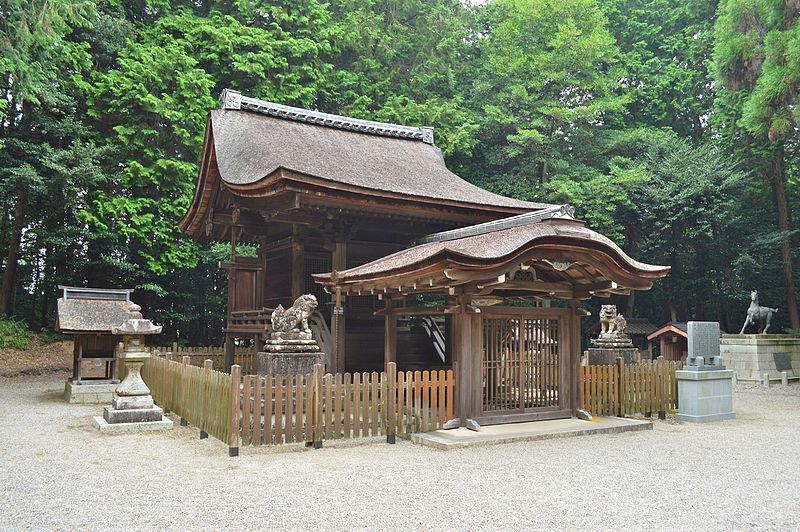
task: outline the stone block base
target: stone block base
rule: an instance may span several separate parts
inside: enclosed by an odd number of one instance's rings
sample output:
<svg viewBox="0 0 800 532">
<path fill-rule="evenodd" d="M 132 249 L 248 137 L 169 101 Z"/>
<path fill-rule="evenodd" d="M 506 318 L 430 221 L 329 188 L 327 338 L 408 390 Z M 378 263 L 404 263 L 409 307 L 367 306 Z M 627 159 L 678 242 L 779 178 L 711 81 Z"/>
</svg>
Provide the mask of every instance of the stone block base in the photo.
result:
<svg viewBox="0 0 800 532">
<path fill-rule="evenodd" d="M 77 404 L 102 404 L 111 402 L 118 383 L 83 383 L 77 384 L 68 379 L 65 383 L 64 398 L 68 403 Z"/>
<path fill-rule="evenodd" d="M 156 407 L 139 409 L 126 409 L 118 410 L 106 405 L 103 414 L 104 420 L 111 424 L 126 423 L 152 422 L 161 420 L 163 417 L 163 411 L 160 407 Z"/>
<path fill-rule="evenodd" d="M 738 379 L 745 381 L 763 381 L 763 375 L 767 373 L 770 380 L 781 381 L 782 372 L 786 372 L 789 379 L 800 379 L 800 338 L 788 335 L 776 334 L 749 334 L 743 335 L 733 334 L 723 336 L 720 341 L 720 352 L 724 365 L 729 369 L 735 371 Z"/>
<path fill-rule="evenodd" d="M 736 418 L 733 410 L 732 383 L 734 371 L 728 370 L 704 371 L 680 370 L 675 372 L 678 385 L 678 396 L 679 412 L 676 418 L 681 421 L 696 422 L 709 422 Z"/>
<path fill-rule="evenodd" d="M 641 358 L 639 350 L 635 348 L 588 348 L 588 365 L 600 365 L 615 364 L 617 357 L 622 357 L 625 363 L 628 364 L 639 362 Z"/>
<path fill-rule="evenodd" d="M 678 413 L 676 416 L 677 421 L 682 422 L 689 422 L 700 423 L 720 421 L 735 419 L 735 412 L 728 412 L 730 413 L 711 414 L 703 416 L 698 416 Z"/>
<path fill-rule="evenodd" d="M 284 353 L 260 352 L 256 354 L 255 367 L 256 373 L 260 375 L 272 374 L 273 375 L 285 375 L 308 374 L 312 373 L 314 365 L 322 362 L 322 355 L 320 352 L 308 353 Z"/>
<path fill-rule="evenodd" d="M 160 420 L 155 421 L 132 423 L 108 423 L 102 416 L 93 416 L 93 426 L 102 432 L 110 432 L 108 433 L 119 432 L 146 431 L 168 430 L 173 428 L 173 421 L 163 416 Z"/>
</svg>

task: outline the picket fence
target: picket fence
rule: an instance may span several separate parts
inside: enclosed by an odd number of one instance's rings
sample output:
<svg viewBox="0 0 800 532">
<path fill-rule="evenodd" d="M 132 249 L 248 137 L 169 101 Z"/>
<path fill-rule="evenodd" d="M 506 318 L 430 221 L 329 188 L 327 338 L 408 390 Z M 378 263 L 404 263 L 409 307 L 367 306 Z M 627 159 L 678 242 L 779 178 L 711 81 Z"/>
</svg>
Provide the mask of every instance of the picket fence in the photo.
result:
<svg viewBox="0 0 800 532">
<path fill-rule="evenodd" d="M 319 448 L 324 440 L 384 436 L 392 444 L 398 435 L 435 430 L 453 416 L 455 382 L 452 370 L 432 371 L 398 372 L 395 363 L 388 364 L 386 371 L 380 373 L 324 374 L 321 365 L 315 365 L 313 374 L 280 376 L 241 375 L 241 367 L 235 364 L 229 374 L 214 370 L 212 360 L 206 360 L 202 366 L 192 366 L 190 355 L 184 355 L 179 361 L 168 357 L 152 356 L 145 362 L 142 373 L 156 403 L 180 416 L 182 424 L 189 424 L 200 429 L 201 438 L 210 435 L 228 444 L 232 456 L 237 455 L 240 446 L 277 445 L 301 441 Z"/>
<path fill-rule="evenodd" d="M 170 346 L 147 346 L 149 352 L 175 360 L 179 360 L 183 361 L 184 357 L 189 357 L 190 364 L 196 366 L 202 366 L 206 360 L 211 360 L 213 369 L 220 371 L 224 371 L 224 348 L 214 346 L 208 347 L 183 347 L 174 343 Z M 236 347 L 234 353 L 234 364 L 241 366 L 243 374 L 249 374 L 255 372 L 255 355 L 252 347 Z"/>
<path fill-rule="evenodd" d="M 395 363 L 390 363 L 385 372 L 322 374 L 321 366 L 317 366 L 313 374 L 286 376 L 245 376 L 242 383 L 240 432 L 242 445 L 275 445 L 302 441 L 319 443 L 324 440 L 385 436 L 390 442 L 398 435 L 436 430 L 453 417 L 454 378 L 452 370 L 403 372 L 397 372 Z"/>
<path fill-rule="evenodd" d="M 666 412 L 678 410 L 677 382 L 674 373 L 683 367 L 680 361 L 667 361 L 659 356 L 658 360 L 627 364 L 619 357 L 616 364 L 581 366 L 580 399 L 581 408 L 595 415 L 624 416 L 638 414 L 649 416 L 656 411 L 662 419 Z"/>
</svg>

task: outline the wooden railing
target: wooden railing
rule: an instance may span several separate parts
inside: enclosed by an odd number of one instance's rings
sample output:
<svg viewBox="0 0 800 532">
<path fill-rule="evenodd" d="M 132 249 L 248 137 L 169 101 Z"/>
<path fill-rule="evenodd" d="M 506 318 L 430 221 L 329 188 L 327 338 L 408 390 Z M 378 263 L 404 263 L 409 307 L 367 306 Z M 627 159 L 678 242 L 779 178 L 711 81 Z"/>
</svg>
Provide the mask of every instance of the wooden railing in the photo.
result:
<svg viewBox="0 0 800 532">
<path fill-rule="evenodd" d="M 154 356 L 147 359 L 142 369 L 142 377 L 149 388 L 154 401 L 166 411 L 172 411 L 184 420 L 207 434 L 227 443 L 232 443 L 231 416 L 232 379 L 230 374 L 212 370 L 209 363 L 202 367 L 195 366 L 161 357 Z"/>
<path fill-rule="evenodd" d="M 180 360 L 154 355 L 145 362 L 142 373 L 156 403 L 179 416 L 182 423 L 199 427 L 202 437 L 211 435 L 229 445 L 231 456 L 238 454 L 239 445 L 277 445 L 295 442 L 308 442 L 319 448 L 324 440 L 384 436 L 393 444 L 395 436 L 438 429 L 453 416 L 455 382 L 452 371 L 397 372 L 395 363 L 390 363 L 382 373 L 324 374 L 322 364 L 315 365 L 313 374 L 281 376 L 241 375 L 241 367 L 234 364 L 230 374 L 212 370 L 213 361 L 209 359 L 200 366 L 191 365 L 191 356 L 185 355 Z"/>
<path fill-rule="evenodd" d="M 148 346 L 147 348 L 151 353 L 171 359 L 183 361 L 184 357 L 188 356 L 190 361 L 189 364 L 195 366 L 202 366 L 206 360 L 212 360 L 212 368 L 218 371 L 225 371 L 224 356 L 224 349 L 220 347 L 182 347 L 174 344 L 171 346 Z M 251 373 L 255 371 L 255 355 L 252 347 L 236 347 L 234 354 L 234 364 L 239 365 L 244 373 Z"/>
<path fill-rule="evenodd" d="M 436 430 L 453 417 L 454 379 L 452 371 L 397 372 L 395 363 L 390 363 L 385 373 L 323 374 L 321 365 L 316 366 L 313 374 L 286 376 L 244 376 L 242 385 L 240 430 L 242 445 L 268 445 L 306 441 L 320 444 L 324 440 L 345 439 L 362 437 L 385 436 L 390 440 L 399 435 Z"/>
<path fill-rule="evenodd" d="M 660 357 L 658 360 L 626 364 L 619 358 L 616 364 L 581 366 L 580 371 L 580 403 L 582 408 L 595 415 L 623 416 L 637 414 L 651 415 L 655 412 L 662 418 L 666 412 L 678 410 L 677 382 L 675 378 L 675 371 L 682 368 L 682 362 L 667 361 Z"/>
</svg>

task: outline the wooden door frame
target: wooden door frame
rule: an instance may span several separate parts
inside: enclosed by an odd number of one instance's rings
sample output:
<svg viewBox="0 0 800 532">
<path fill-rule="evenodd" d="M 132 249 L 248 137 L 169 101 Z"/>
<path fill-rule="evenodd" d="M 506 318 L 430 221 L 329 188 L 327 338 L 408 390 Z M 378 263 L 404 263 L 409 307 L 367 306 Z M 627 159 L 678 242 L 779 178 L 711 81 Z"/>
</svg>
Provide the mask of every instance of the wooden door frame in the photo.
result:
<svg viewBox="0 0 800 532">
<path fill-rule="evenodd" d="M 475 374 L 471 380 L 478 388 L 473 392 L 476 399 L 475 420 L 482 425 L 569 418 L 575 415 L 575 401 L 573 390 L 574 377 L 577 373 L 575 365 L 580 357 L 575 355 L 573 344 L 576 336 L 575 321 L 576 312 L 574 308 L 553 308 L 493 306 L 495 307 L 481 307 L 477 341 L 471 354 L 474 362 L 472 366 Z M 542 407 L 515 412 L 501 413 L 495 411 L 483 412 L 483 402 L 482 365 L 484 354 L 484 343 L 483 332 L 485 319 L 499 319 L 497 318 L 528 319 L 558 319 L 559 365 L 559 381 L 558 406 Z"/>
</svg>

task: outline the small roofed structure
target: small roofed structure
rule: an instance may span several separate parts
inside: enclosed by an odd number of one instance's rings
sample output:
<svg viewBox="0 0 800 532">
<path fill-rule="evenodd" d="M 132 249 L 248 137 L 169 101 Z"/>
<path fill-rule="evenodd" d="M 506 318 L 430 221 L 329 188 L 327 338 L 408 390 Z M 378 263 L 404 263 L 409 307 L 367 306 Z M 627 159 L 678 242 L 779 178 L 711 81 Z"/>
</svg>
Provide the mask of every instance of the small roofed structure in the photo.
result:
<svg viewBox="0 0 800 532">
<path fill-rule="evenodd" d="M 74 349 L 73 374 L 69 380 L 72 384 L 93 383 L 116 383 L 116 365 L 115 352 L 116 342 L 113 329 L 120 326 L 139 311 L 140 307 L 129 300 L 133 289 L 106 289 L 59 286 L 63 296 L 57 300 L 57 314 L 55 330 L 73 337 Z M 103 370 L 101 375 L 87 374 L 85 363 L 101 364 Z"/>
<path fill-rule="evenodd" d="M 660 353 L 666 360 L 675 361 L 685 360 L 688 353 L 688 335 L 686 322 L 669 322 L 647 336 L 647 340 L 651 341 L 658 338 L 660 342 Z"/>
<path fill-rule="evenodd" d="M 573 217 L 574 210 L 567 205 L 432 235 L 421 239 L 421 244 L 347 270 L 312 276 L 334 294 L 336 306 L 344 295 L 376 295 L 385 301 L 386 326 L 385 363 L 396 361 L 396 319 L 403 315 L 450 315 L 453 319 L 452 339 L 457 388 L 456 418 L 450 426 L 478 427 L 483 424 L 575 417 L 578 406 L 578 369 L 580 353 L 580 300 L 649 289 L 654 281 L 667 275 L 669 267 L 641 263 L 628 256 L 615 244 Z M 444 307 L 414 307 L 405 305 L 408 295 L 436 293 L 445 295 Z M 519 306 L 538 300 L 567 300 L 567 307 Z M 483 301 L 501 298 L 507 305 L 480 306 Z"/>
</svg>

